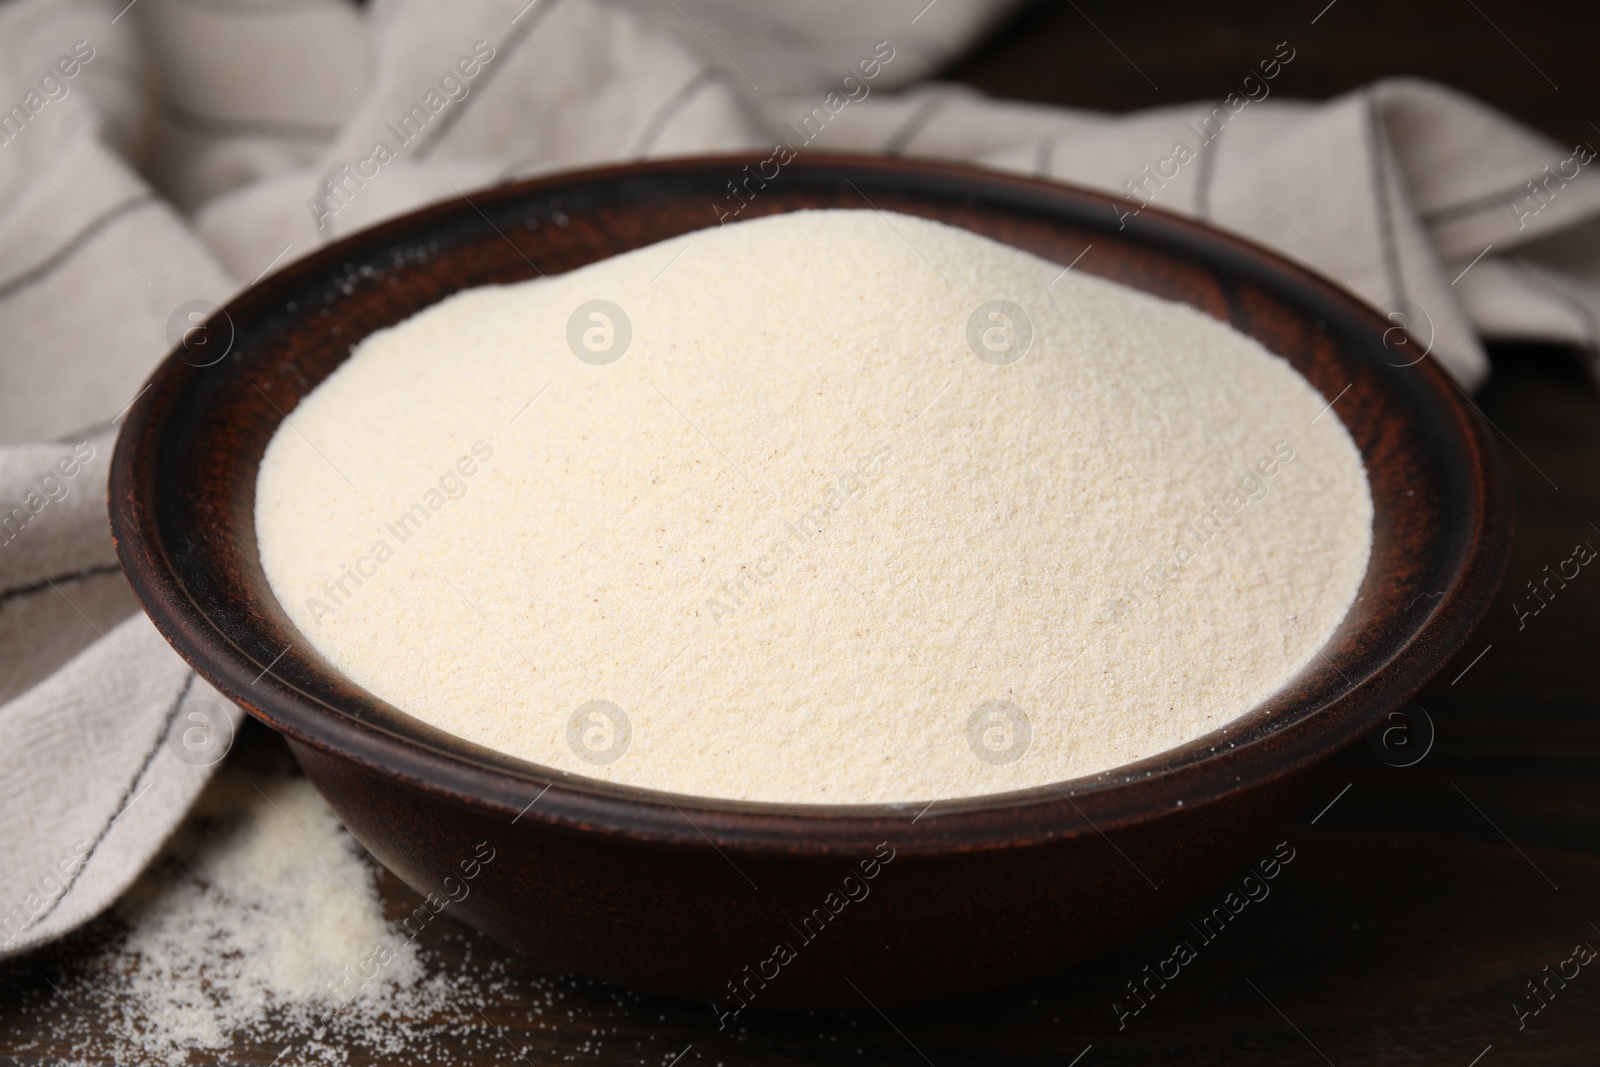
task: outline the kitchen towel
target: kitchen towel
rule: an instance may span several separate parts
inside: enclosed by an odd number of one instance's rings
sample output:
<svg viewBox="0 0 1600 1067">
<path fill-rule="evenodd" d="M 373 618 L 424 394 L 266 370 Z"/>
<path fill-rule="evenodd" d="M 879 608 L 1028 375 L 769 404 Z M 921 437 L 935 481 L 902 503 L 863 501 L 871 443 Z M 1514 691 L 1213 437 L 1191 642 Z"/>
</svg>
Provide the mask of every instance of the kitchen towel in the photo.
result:
<svg viewBox="0 0 1600 1067">
<path fill-rule="evenodd" d="M 157 851 L 226 751 L 240 711 L 192 674 L 141 615 L 117 568 L 105 520 L 106 471 L 119 422 L 150 371 L 203 310 L 325 243 L 390 215 L 502 181 L 593 164 L 697 153 L 854 151 L 958 160 L 1119 193 L 1118 219 L 1156 208 L 1195 217 L 1272 247 L 1390 314 L 1399 359 L 1431 353 L 1469 393 L 1487 374 L 1481 338 L 1534 339 L 1577 344 L 1600 370 L 1600 196 L 1591 144 L 1558 145 L 1446 87 L 1400 78 L 1318 104 L 1287 99 L 1298 56 L 1320 47 L 1315 24 L 1300 19 L 1247 70 L 1219 73 L 1214 99 L 1117 116 L 1004 101 L 930 79 L 1015 6 L 1007 0 L 811 0 L 475 0 L 471 5 L 382 0 L 363 8 L 339 0 L 11 0 L 0 7 L 0 957 L 25 951 L 78 927 L 113 901 Z M 707 206 L 707 226 L 738 219 L 759 180 Z"/>
</svg>

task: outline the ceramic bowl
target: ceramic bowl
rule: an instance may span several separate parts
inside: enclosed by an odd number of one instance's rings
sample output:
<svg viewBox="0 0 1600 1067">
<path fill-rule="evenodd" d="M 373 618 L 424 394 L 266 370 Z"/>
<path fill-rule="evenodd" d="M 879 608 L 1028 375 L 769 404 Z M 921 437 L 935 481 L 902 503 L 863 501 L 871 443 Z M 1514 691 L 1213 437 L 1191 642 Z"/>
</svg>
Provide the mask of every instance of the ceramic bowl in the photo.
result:
<svg viewBox="0 0 1600 1067">
<path fill-rule="evenodd" d="M 399 877 L 464 921 L 551 965 L 641 990 L 714 1003 L 725 1021 L 739 1007 L 864 1007 L 965 993 L 1031 978 L 1101 950 L 1168 915 L 1259 848 L 1315 763 L 1370 731 L 1448 661 L 1486 608 L 1504 566 L 1511 531 L 1508 480 L 1481 416 L 1390 319 L 1299 267 L 1242 240 L 1150 208 L 1128 219 L 1106 195 L 972 168 L 876 158 L 805 156 L 790 163 L 744 206 L 740 218 L 819 207 L 879 208 L 957 225 L 1067 265 L 1093 244 L 1076 268 L 1190 305 L 1229 323 L 1289 360 L 1336 408 L 1364 457 L 1376 511 L 1372 557 L 1358 600 L 1330 643 L 1271 699 L 1221 732 L 1113 771 L 1024 791 L 911 806 L 828 807 L 731 802 L 629 788 L 563 774 L 476 746 L 421 723 L 340 676 L 285 616 L 258 562 L 253 511 L 258 462 L 282 420 L 368 336 L 464 288 L 557 273 L 715 223 L 749 158 L 677 160 L 553 176 L 461 196 L 366 230 L 288 266 L 235 298 L 196 339 L 163 362 L 129 413 L 114 456 L 110 486 L 112 528 L 129 582 L 162 633 L 205 679 L 287 738 L 306 773 L 358 840 Z"/>
</svg>

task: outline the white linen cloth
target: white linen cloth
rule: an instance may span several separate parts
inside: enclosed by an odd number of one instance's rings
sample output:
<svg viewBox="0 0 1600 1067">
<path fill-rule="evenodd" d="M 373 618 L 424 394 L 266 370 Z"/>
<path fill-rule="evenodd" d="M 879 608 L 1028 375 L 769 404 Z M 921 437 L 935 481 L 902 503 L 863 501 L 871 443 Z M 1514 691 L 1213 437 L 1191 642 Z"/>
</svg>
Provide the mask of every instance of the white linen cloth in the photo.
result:
<svg viewBox="0 0 1600 1067">
<path fill-rule="evenodd" d="M 25 951 L 77 927 L 107 906 L 149 861 L 203 784 L 240 713 L 186 669 L 139 612 L 117 569 L 105 522 L 105 477 L 118 419 L 184 326 L 184 304 L 217 301 L 319 245 L 390 215 L 502 180 L 602 162 L 738 150 L 859 151 L 962 160 L 1125 193 L 1264 243 L 1398 316 L 1469 391 L 1488 371 L 1479 338 L 1531 338 L 1600 347 L 1600 194 L 1590 146 L 1561 146 L 1444 87 L 1412 80 L 1385 81 L 1327 103 L 1286 102 L 1277 90 L 1300 51 L 1319 48 L 1315 26 L 1272 49 L 1249 74 L 1220 72 L 1215 100 L 1118 116 L 991 100 L 959 86 L 924 81 L 1006 12 L 1007 0 L 812 0 L 475 0 L 469 5 L 383 0 L 364 10 L 332 0 L 15 0 L 0 6 L 0 602 L 0 957 Z"/>
</svg>

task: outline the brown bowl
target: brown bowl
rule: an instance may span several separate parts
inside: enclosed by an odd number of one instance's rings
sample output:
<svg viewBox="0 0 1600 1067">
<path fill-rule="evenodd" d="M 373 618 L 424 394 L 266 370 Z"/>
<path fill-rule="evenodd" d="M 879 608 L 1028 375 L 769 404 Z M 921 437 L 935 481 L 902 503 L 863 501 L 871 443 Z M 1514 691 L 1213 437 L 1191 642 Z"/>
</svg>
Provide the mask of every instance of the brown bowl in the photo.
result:
<svg viewBox="0 0 1600 1067">
<path fill-rule="evenodd" d="M 1106 195 L 964 167 L 872 158 L 806 156 L 789 164 L 744 209 L 741 218 L 808 208 L 868 206 L 940 219 L 1068 265 L 1092 242 L 1077 268 L 1200 308 L 1283 355 L 1332 402 L 1364 456 L 1375 507 L 1372 559 L 1355 607 L 1327 647 L 1274 697 L 1229 728 L 1129 766 L 1044 788 L 919 805 L 807 806 L 722 801 L 612 785 L 544 768 L 463 741 L 420 722 L 339 676 L 288 619 L 268 586 L 257 555 L 253 513 L 257 466 L 280 422 L 368 336 L 463 288 L 561 272 L 714 223 L 748 158 L 696 159 L 619 167 L 507 185 L 427 208 L 339 241 L 247 290 L 212 319 L 207 340 L 234 339 L 225 359 L 173 352 L 130 411 L 112 462 L 111 529 L 132 587 L 167 640 L 212 684 L 287 737 L 306 773 L 358 840 L 389 869 L 465 921 L 549 964 L 648 991 L 735 1007 L 858 1007 L 962 993 L 1027 979 L 1092 954 L 1165 916 L 1238 863 L 1282 815 L 1312 765 L 1371 729 L 1447 662 L 1486 608 L 1505 564 L 1510 534 L 1509 482 L 1481 418 L 1429 359 L 1416 364 L 1375 310 L 1270 253 L 1201 225 L 1147 209 L 1122 227 Z"/>
</svg>

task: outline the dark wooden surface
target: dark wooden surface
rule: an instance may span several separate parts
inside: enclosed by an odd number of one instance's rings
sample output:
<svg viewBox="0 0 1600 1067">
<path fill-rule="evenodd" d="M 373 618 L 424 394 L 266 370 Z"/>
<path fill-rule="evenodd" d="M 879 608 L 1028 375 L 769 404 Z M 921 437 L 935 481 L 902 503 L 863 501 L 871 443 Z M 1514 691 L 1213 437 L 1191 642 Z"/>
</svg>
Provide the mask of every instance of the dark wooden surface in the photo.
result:
<svg viewBox="0 0 1600 1067">
<path fill-rule="evenodd" d="M 1566 144 L 1600 141 L 1600 67 L 1592 59 L 1600 31 L 1600 7 L 1588 0 L 1236 0 L 1112 2 L 1108 0 L 1044 0 L 1030 5 L 949 75 L 995 95 L 1118 112 L 1223 96 L 1282 40 L 1296 48 L 1295 61 L 1274 84 L 1275 96 L 1326 99 L 1385 77 L 1410 76 L 1434 79 L 1473 95 Z"/>
<path fill-rule="evenodd" d="M 1508 347 L 1495 350 L 1495 376 L 1477 399 L 1517 449 L 1509 449 L 1519 524 L 1505 590 L 1464 652 L 1416 699 L 1437 726 L 1433 750 L 1415 767 L 1387 767 L 1360 745 L 1328 762 L 1313 793 L 1277 834 L 1298 851 L 1265 900 L 1251 906 L 1120 1031 L 1112 1007 L 1127 980 L 1159 961 L 1228 887 L 1227 881 L 1146 937 L 1066 974 L 988 997 L 889 1012 L 744 1015 L 739 1031 L 719 1034 L 706 1006 L 670 1002 L 546 973 L 463 928 L 436 922 L 421 937 L 443 968 L 485 975 L 490 1025 L 443 1035 L 408 1062 L 636 1063 L 698 1065 L 818 1063 L 972 1065 L 1077 1063 L 1289 1064 L 1591 1065 L 1600 1060 L 1600 969 L 1588 966 L 1519 1031 L 1514 1003 L 1528 1004 L 1526 982 L 1585 942 L 1600 946 L 1600 570 L 1587 568 L 1520 630 L 1512 605 L 1527 582 L 1567 558 L 1578 541 L 1600 544 L 1600 396 L 1568 351 Z M 1477 2 L 1561 87 L 1553 91 L 1468 2 L 1398 5 L 1342 0 L 1317 25 L 1328 30 L 1325 59 L 1293 68 L 1307 79 L 1287 91 L 1323 96 L 1385 73 L 1425 72 L 1485 97 L 1564 141 L 1579 138 L 1598 75 L 1580 51 L 1593 46 L 1593 17 L 1574 4 Z M 1203 95 L 1258 42 L 1284 39 L 1278 25 L 1306 23 L 1322 2 L 1307 5 L 1207 4 L 1186 15 L 1147 5 L 1079 4 L 1162 88 L 1152 92 L 1068 3 L 1025 14 L 958 73 L 980 86 L 1018 96 L 1119 110 Z M 71 1013 L 50 987 L 79 964 L 84 947 L 72 941 L 0 971 L 0 1064 L 48 1063 L 85 1054 L 52 1033 Z M 234 1049 L 225 1062 L 272 1063 L 283 1042 Z M 387 879 L 384 890 L 395 915 L 416 904 L 410 891 Z M 1049 922 L 1047 915 L 992 915 L 993 923 Z M 370 1050 L 350 1049 L 351 1065 L 381 1062 Z"/>
<path fill-rule="evenodd" d="M 1140 940 L 1056 977 L 982 998 L 876 1013 L 746 1014 L 738 1031 L 719 1033 L 707 1006 L 659 1000 L 549 972 L 448 921 L 427 926 L 420 939 L 441 969 L 481 976 L 490 1004 L 484 1014 L 511 1045 L 486 1024 L 440 1035 L 416 1062 L 508 1062 L 569 1062 L 663 1065 L 690 1045 L 683 1065 L 812 1063 L 982 1065 L 998 1063 L 1066 1065 L 1092 1044 L 1081 1064 L 1433 1064 L 1482 1067 L 1595 1063 L 1600 1053 L 1600 969 L 1586 968 L 1519 1032 L 1514 1006 L 1543 966 L 1565 960 L 1578 942 L 1600 945 L 1600 844 L 1600 681 L 1593 640 L 1600 631 L 1600 569 L 1586 569 L 1521 630 L 1511 604 L 1524 582 L 1568 557 L 1578 541 L 1600 542 L 1600 395 L 1578 370 L 1571 352 L 1523 348 L 1497 350 L 1495 376 L 1478 400 L 1527 457 L 1514 456 L 1519 525 L 1507 587 L 1465 651 L 1416 699 L 1437 726 L 1433 748 L 1415 767 L 1391 768 L 1361 744 L 1325 764 L 1318 784 L 1277 835 L 1297 851 L 1264 900 L 1249 906 L 1121 1031 L 1111 1003 L 1127 1002 L 1122 985 L 1165 957 L 1236 880 L 1231 878 Z M 73 1011 L 51 992 L 87 958 L 89 945 L 78 938 L 0 972 L 0 1064 L 48 1063 L 68 1054 L 73 1042 L 51 1034 Z M 223 1062 L 272 1063 L 282 1041 L 235 1048 Z M 418 905 L 416 896 L 390 877 L 382 885 L 394 917 Z M 257 726 L 243 737 L 235 758 L 282 744 Z M 992 915 L 994 923 L 1052 922 L 1050 915 Z M 368 1049 L 354 1047 L 350 1065 L 384 1063 Z"/>
</svg>

